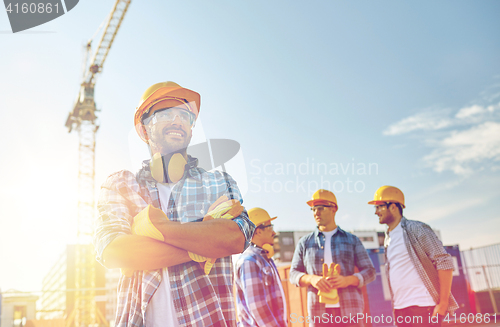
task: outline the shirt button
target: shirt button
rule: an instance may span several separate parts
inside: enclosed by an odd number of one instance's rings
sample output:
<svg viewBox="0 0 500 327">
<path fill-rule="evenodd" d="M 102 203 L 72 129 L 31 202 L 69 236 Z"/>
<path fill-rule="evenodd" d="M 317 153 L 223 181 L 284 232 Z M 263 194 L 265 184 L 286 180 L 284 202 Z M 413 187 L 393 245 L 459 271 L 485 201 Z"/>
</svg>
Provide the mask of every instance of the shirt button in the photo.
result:
<svg viewBox="0 0 500 327">
<path fill-rule="evenodd" d="M 322 261 L 324 261 L 323 257 L 321 260 Z"/>
<path fill-rule="evenodd" d="M 321 249 L 323 249 L 323 246 L 321 246 Z"/>
</svg>

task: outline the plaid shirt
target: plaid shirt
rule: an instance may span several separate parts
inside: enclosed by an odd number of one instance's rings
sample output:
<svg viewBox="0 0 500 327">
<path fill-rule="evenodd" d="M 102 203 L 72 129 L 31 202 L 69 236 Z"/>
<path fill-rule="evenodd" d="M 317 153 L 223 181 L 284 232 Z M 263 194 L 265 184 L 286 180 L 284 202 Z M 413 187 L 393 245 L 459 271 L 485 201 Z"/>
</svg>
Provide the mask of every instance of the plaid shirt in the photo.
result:
<svg viewBox="0 0 500 327">
<path fill-rule="evenodd" d="M 438 270 L 453 270 L 454 267 L 451 255 L 447 253 L 442 244 L 430 226 L 420 221 L 408 220 L 403 216 L 400 223 L 402 228 L 404 241 L 412 262 L 429 293 L 437 304 L 439 301 L 439 285 Z M 451 314 L 459 307 L 451 293 L 450 293 L 448 310 Z M 387 277 L 389 280 L 390 264 L 387 258 L 387 250 L 389 237 L 386 231 L 385 249 L 385 253 Z M 394 298 L 389 282 L 389 286 L 391 293 L 391 298 Z"/>
<path fill-rule="evenodd" d="M 332 262 L 340 264 L 342 276 L 354 275 L 359 279 L 359 283 L 358 287 L 351 286 L 344 288 L 339 288 L 338 292 L 340 300 L 340 309 L 342 316 L 354 316 L 359 313 L 363 313 L 364 305 L 363 296 L 361 291 L 361 287 L 375 280 L 375 269 L 372 262 L 360 240 L 356 236 L 344 231 L 339 226 L 337 231 L 332 237 L 331 244 Z M 324 251 L 325 237 L 322 232 L 317 229 L 315 231 L 301 238 L 295 250 L 290 271 L 290 282 L 300 287 L 299 280 L 305 274 L 322 276 L 322 265 L 324 261 Z M 315 317 L 320 317 L 325 311 L 325 304 L 319 302 L 319 298 L 317 294 L 317 289 L 310 285 L 307 293 L 308 313 L 311 319 L 322 319 Z M 359 268 L 359 273 L 354 273 L 354 267 Z"/>
<path fill-rule="evenodd" d="M 286 327 L 287 325 L 285 317 L 285 305 L 280 286 L 281 281 L 277 277 L 278 272 L 273 260 L 267 258 L 267 252 L 261 248 L 254 245 L 247 248 L 244 252 L 238 259 L 235 265 L 235 281 L 237 293 L 238 314 L 241 326 Z"/>
<path fill-rule="evenodd" d="M 233 293 L 233 281 L 231 257 L 225 257 L 217 260 L 208 276 L 204 274 L 203 270 L 198 263 L 191 261 L 168 268 L 172 297 L 180 326 L 236 326 Z M 156 181 L 151 178 L 148 161 L 146 160 L 136 177 L 130 171 L 121 171 L 111 175 L 102 186 L 98 205 L 99 215 L 95 223 L 94 242 L 97 254 L 97 260 L 103 264 L 102 257 L 103 251 L 110 242 L 120 235 L 131 234 L 131 226 L 134 216 L 150 204 L 161 209 Z M 223 195 L 242 201 L 241 196 L 234 180 L 224 172 L 208 172 L 196 166 L 199 160 L 189 157 L 184 177 L 172 189 L 168 207 L 162 209 L 172 221 L 189 222 L 201 221 L 208 210 L 210 205 Z M 162 281 L 161 269 L 148 271 L 135 271 L 132 277 L 121 276 L 118 287 L 118 305 L 115 326 L 119 327 L 132 326 L 144 326 L 145 311 L 152 296 Z M 245 211 L 234 220 L 246 238 L 245 249 L 249 244 L 255 227 Z"/>
</svg>

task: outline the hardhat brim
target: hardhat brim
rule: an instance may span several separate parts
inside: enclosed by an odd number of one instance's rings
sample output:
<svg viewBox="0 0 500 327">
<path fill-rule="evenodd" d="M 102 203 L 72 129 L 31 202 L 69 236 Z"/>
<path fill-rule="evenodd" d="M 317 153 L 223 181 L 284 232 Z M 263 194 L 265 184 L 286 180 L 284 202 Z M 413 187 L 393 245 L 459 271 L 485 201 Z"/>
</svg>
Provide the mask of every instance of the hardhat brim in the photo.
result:
<svg viewBox="0 0 500 327">
<path fill-rule="evenodd" d="M 371 200 L 373 201 L 369 201 L 368 204 L 371 205 L 377 205 L 387 203 L 383 201 L 379 201 Z"/>
<path fill-rule="evenodd" d="M 277 217 L 278 216 L 271 218 L 270 219 L 264 220 L 260 222 L 257 223 L 259 224 L 256 224 L 254 223 L 256 227 L 260 226 L 261 225 L 265 222 L 268 221 L 272 221 L 276 219 Z"/>
<path fill-rule="evenodd" d="M 200 96 L 197 92 L 181 87 L 163 87 L 153 92 L 143 101 L 138 105 L 138 110 L 141 114 L 148 110 L 152 103 L 157 99 L 168 99 L 169 97 L 180 98 L 185 100 L 188 102 L 192 102 L 196 103 L 196 108 L 192 108 L 195 115 L 198 116 L 200 108 Z"/>
<path fill-rule="evenodd" d="M 315 206 L 316 205 L 333 205 L 337 206 L 338 205 L 334 202 L 322 199 L 313 199 L 315 200 L 311 200 L 307 201 L 307 204 L 311 207 Z"/>
<path fill-rule="evenodd" d="M 377 201 L 373 200 L 367 203 L 371 205 L 376 205 L 385 204 L 390 202 L 391 203 L 397 203 L 401 205 L 404 210 L 405 206 L 405 205 L 397 201 Z"/>
</svg>

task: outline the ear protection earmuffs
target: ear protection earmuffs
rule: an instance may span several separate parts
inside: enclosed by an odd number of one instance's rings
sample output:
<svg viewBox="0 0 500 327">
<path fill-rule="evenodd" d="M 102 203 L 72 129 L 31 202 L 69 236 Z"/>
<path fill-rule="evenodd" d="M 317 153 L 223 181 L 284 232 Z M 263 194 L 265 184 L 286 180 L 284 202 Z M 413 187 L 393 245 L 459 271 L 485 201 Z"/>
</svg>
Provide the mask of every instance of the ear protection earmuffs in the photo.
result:
<svg viewBox="0 0 500 327">
<path fill-rule="evenodd" d="M 170 154 L 166 155 L 162 155 L 159 153 L 155 153 L 150 163 L 150 168 L 152 177 L 157 181 L 161 183 L 176 183 L 183 177 L 185 169 L 187 162 L 183 156 L 179 153 Z"/>
<path fill-rule="evenodd" d="M 267 251 L 267 257 L 269 258 L 273 258 L 271 257 L 275 254 L 274 247 L 270 244 L 267 243 L 263 245 L 262 248 Z"/>
</svg>

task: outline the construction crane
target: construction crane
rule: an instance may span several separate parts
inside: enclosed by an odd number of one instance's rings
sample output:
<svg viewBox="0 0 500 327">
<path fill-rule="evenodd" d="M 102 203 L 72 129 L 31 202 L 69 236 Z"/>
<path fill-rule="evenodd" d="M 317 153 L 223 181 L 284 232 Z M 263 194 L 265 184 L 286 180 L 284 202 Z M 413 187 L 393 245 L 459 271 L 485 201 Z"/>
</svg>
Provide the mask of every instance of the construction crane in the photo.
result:
<svg viewBox="0 0 500 327">
<path fill-rule="evenodd" d="M 79 135 L 79 160 L 77 236 L 75 278 L 75 296 L 74 307 L 66 320 L 67 327 L 75 326 L 75 327 L 108 325 L 103 313 L 99 310 L 95 300 L 96 292 L 96 261 L 91 245 L 92 225 L 95 211 L 94 190 L 95 166 L 95 136 L 99 126 L 96 120 L 98 111 L 94 99 L 94 92 L 96 75 L 102 71 L 103 65 L 130 4 L 131 0 L 117 0 L 106 21 L 104 30 L 98 46 L 90 61 L 92 39 L 86 44 L 86 53 L 83 66 L 84 66 L 83 77 L 78 96 L 72 109 L 69 114 L 65 125 L 69 132 L 76 130 Z"/>
</svg>

